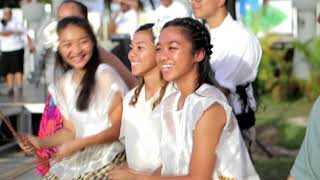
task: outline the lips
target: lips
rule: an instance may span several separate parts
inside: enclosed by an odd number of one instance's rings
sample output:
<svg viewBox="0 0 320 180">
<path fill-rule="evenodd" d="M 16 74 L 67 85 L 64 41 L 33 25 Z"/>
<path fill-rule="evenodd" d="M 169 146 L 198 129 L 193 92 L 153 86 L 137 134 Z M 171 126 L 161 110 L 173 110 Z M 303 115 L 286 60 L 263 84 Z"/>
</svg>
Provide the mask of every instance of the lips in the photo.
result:
<svg viewBox="0 0 320 180">
<path fill-rule="evenodd" d="M 140 64 L 140 62 L 139 61 L 135 61 L 130 63 L 132 64 L 130 65 L 135 66 Z"/>
<path fill-rule="evenodd" d="M 162 64 L 160 67 L 162 72 L 167 72 L 171 70 L 174 66 L 173 64 Z"/>
<path fill-rule="evenodd" d="M 82 62 L 85 56 L 86 55 L 80 55 L 72 57 L 72 59 L 75 63 L 79 63 Z"/>
</svg>

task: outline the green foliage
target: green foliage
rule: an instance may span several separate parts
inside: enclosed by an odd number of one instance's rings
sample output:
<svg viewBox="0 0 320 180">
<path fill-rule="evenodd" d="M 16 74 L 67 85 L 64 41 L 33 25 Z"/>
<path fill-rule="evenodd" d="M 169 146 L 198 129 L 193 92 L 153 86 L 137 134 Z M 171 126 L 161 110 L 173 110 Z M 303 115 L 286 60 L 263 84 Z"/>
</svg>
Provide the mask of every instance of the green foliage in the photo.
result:
<svg viewBox="0 0 320 180">
<path fill-rule="evenodd" d="M 300 147 L 305 135 L 306 128 L 292 125 L 286 125 L 288 124 L 284 125 L 280 128 L 279 136 L 277 144 L 283 147 L 285 147 L 289 149 L 296 149 Z"/>
<path fill-rule="evenodd" d="M 51 5 L 52 1 L 53 0 L 38 0 L 38 2 L 45 3 L 50 3 Z"/>
<path fill-rule="evenodd" d="M 270 34 L 260 39 L 260 45 L 261 43 L 263 53 L 259 68 L 259 73 L 257 78 L 258 80 L 258 90 L 260 94 L 271 93 L 274 100 L 279 100 L 291 98 L 293 96 L 297 96 L 299 93 L 296 92 L 298 86 L 294 79 L 292 75 L 292 63 L 284 58 L 286 54 L 288 49 L 275 49 L 270 48 L 282 37 L 274 34 Z"/>
<path fill-rule="evenodd" d="M 257 172 L 262 180 L 285 180 L 288 176 L 291 168 L 294 162 L 294 159 L 288 158 L 281 158 L 277 159 L 273 158 L 274 159 L 259 160 L 255 162 L 255 165 Z"/>
<path fill-rule="evenodd" d="M 311 77 L 310 81 L 306 82 L 301 82 L 305 88 L 305 93 L 308 98 L 312 101 L 316 99 L 320 94 L 320 70 L 319 72 L 320 66 L 320 38 L 316 38 L 304 43 L 298 41 L 294 41 L 293 43 L 294 47 L 304 55 L 306 59 L 309 63 L 311 68 Z"/>
</svg>

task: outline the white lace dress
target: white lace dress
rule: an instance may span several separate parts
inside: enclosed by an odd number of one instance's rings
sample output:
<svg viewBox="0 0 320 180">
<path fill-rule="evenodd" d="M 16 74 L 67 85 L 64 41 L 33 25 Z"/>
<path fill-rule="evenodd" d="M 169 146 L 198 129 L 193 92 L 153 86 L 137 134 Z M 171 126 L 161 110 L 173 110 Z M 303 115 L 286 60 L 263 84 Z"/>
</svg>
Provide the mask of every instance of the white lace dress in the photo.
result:
<svg viewBox="0 0 320 180">
<path fill-rule="evenodd" d="M 109 110 L 115 95 L 120 92 L 122 95 L 127 92 L 127 88 L 123 81 L 115 70 L 106 64 L 99 65 L 95 76 L 96 80 L 96 84 L 91 101 L 87 110 L 83 112 L 78 111 L 76 108 L 76 100 L 79 92 L 74 82 L 72 81 L 73 71 L 71 70 L 64 75 L 62 77 L 56 84 L 49 87 L 49 91 L 55 101 L 64 118 L 67 120 L 71 121 L 75 128 L 76 139 L 96 134 L 112 126 L 108 116 Z M 87 148 L 57 163 L 53 163 L 49 171 L 60 179 L 74 179 L 84 174 L 84 173 L 96 170 L 110 163 L 114 159 L 116 155 L 124 150 L 123 145 L 118 141 L 108 144 L 102 144 Z"/>
<path fill-rule="evenodd" d="M 121 128 L 120 135 L 120 139 L 125 145 L 128 167 L 133 170 L 143 174 L 150 174 L 156 170 L 161 164 L 159 157 L 159 136 L 160 126 L 157 118 L 152 118 L 153 111 L 153 103 L 158 99 L 159 95 L 160 89 L 150 99 L 146 100 L 145 91 L 145 86 L 143 86 L 140 92 L 137 103 L 134 106 L 129 104 L 132 97 L 136 88 L 132 89 L 125 97 L 123 103 L 123 111 Z M 167 87 L 164 95 L 162 99 L 163 100 L 175 91 L 176 91 L 171 82 Z"/>
<path fill-rule="evenodd" d="M 258 180 L 259 178 L 253 166 L 241 135 L 235 118 L 225 96 L 216 88 L 210 85 L 204 84 L 194 93 L 188 96 L 185 100 L 184 107 L 177 112 L 178 102 L 180 96 L 180 92 L 170 95 L 161 105 L 160 115 L 162 125 L 160 151 L 160 158 L 162 162 L 162 176 L 181 176 L 189 174 L 189 166 L 192 152 L 193 140 L 193 131 L 196 127 L 199 120 L 209 106 L 215 103 L 219 103 L 224 109 L 227 116 L 227 120 L 216 148 L 216 157 L 215 168 L 212 175 L 213 180 L 217 180 L 225 178 L 235 178 L 238 180 Z"/>
</svg>

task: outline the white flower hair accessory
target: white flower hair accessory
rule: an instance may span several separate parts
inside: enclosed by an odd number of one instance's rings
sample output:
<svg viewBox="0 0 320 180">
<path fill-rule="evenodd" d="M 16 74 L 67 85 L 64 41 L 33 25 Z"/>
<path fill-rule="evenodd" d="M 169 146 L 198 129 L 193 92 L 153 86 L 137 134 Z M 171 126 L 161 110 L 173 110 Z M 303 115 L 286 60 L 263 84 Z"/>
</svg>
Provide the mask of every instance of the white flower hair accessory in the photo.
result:
<svg viewBox="0 0 320 180">
<path fill-rule="evenodd" d="M 155 38 L 154 40 L 154 44 L 157 44 L 159 40 L 160 33 L 164 25 L 168 22 L 172 20 L 173 20 L 173 18 L 169 16 L 164 16 L 160 18 L 156 20 L 156 21 L 152 29 L 153 34 Z"/>
</svg>

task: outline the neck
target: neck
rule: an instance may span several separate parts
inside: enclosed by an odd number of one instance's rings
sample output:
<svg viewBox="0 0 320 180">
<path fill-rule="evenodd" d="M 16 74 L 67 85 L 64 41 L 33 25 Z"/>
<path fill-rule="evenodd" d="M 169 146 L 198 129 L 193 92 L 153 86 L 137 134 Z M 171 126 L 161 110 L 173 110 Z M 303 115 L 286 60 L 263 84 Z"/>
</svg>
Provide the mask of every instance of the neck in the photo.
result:
<svg viewBox="0 0 320 180">
<path fill-rule="evenodd" d="M 228 14 L 228 13 L 225 7 L 221 7 L 223 8 L 218 9 L 216 13 L 208 18 L 206 19 L 208 24 L 210 28 L 216 28 L 220 26 L 223 22 L 227 16 Z"/>
<path fill-rule="evenodd" d="M 80 84 L 81 81 L 86 71 L 82 69 L 80 70 L 75 70 L 74 68 L 74 73 L 72 79 L 75 83 L 76 81 L 76 84 Z"/>
<path fill-rule="evenodd" d="M 146 99 L 148 99 L 153 96 L 155 92 L 157 92 L 160 87 L 165 83 L 163 79 L 161 77 L 161 73 L 158 67 L 155 68 L 143 76 L 144 81 L 145 85 Z"/>
<path fill-rule="evenodd" d="M 194 92 L 195 88 L 196 88 L 196 84 L 195 83 L 199 75 L 198 73 L 197 66 L 196 66 L 187 74 L 186 74 L 180 78 L 175 81 L 176 84 L 181 94 L 181 97 L 186 97 Z"/>
</svg>

